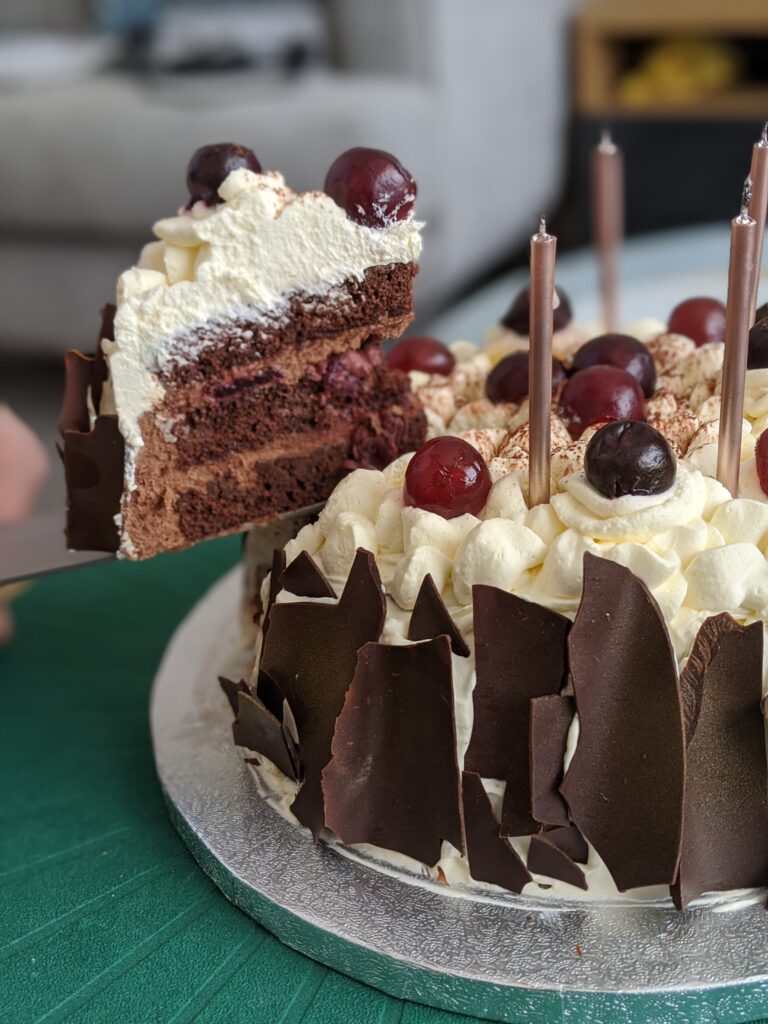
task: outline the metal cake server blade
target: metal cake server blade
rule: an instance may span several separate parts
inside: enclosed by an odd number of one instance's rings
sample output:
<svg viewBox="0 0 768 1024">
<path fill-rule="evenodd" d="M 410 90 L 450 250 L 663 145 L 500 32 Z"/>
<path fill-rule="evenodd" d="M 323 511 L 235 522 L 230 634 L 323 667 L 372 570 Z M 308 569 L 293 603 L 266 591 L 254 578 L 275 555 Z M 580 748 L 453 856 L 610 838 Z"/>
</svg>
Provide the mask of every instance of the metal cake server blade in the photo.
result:
<svg viewBox="0 0 768 1024">
<path fill-rule="evenodd" d="M 16 582 L 114 560 L 116 556 L 115 552 L 93 551 L 71 551 L 66 546 L 64 531 L 63 512 L 60 508 L 37 513 L 25 520 L 0 526 L 0 585 Z M 281 514 L 272 523 L 258 524 L 268 530 L 281 523 L 290 523 L 296 520 L 310 520 L 323 508 L 324 502 Z M 275 537 L 276 542 L 282 544 L 282 539 Z"/>
</svg>

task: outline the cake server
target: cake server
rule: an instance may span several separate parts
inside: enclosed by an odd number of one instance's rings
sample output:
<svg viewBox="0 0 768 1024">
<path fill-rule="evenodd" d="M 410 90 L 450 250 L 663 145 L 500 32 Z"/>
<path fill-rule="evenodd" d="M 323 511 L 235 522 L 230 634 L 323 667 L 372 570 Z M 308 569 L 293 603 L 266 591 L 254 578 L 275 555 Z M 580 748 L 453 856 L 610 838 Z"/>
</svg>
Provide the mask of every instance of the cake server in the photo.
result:
<svg viewBox="0 0 768 1024">
<path fill-rule="evenodd" d="M 72 551 L 66 547 L 64 531 L 64 515 L 60 508 L 37 513 L 25 520 L 0 526 L 0 585 L 114 560 L 116 556 L 114 552 L 94 551 Z M 308 521 L 322 509 L 323 502 L 315 505 L 291 511 L 278 516 L 273 523 L 263 525 L 270 527 L 277 523 L 291 523 L 303 519 Z"/>
</svg>

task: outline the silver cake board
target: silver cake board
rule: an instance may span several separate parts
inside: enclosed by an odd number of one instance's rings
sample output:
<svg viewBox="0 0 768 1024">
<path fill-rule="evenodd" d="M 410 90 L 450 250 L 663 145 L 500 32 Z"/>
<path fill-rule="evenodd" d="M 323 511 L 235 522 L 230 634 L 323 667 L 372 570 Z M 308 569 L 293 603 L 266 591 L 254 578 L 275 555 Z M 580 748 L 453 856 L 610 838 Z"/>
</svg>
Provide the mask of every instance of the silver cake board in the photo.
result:
<svg viewBox="0 0 768 1024">
<path fill-rule="evenodd" d="M 235 569 L 210 590 L 175 632 L 155 680 L 151 703 L 151 728 L 158 773 L 174 825 L 203 869 L 230 900 L 293 949 L 386 993 L 440 1008 L 497 1021 L 656 1024 L 751 1021 L 768 1016 L 768 913 L 761 901 L 749 901 L 737 909 L 695 908 L 679 914 L 670 906 L 561 903 L 523 896 L 446 894 L 445 888 L 382 870 L 310 839 L 258 796 L 251 772 L 231 738 L 231 708 L 216 682 L 239 643 L 240 572 Z"/>
</svg>

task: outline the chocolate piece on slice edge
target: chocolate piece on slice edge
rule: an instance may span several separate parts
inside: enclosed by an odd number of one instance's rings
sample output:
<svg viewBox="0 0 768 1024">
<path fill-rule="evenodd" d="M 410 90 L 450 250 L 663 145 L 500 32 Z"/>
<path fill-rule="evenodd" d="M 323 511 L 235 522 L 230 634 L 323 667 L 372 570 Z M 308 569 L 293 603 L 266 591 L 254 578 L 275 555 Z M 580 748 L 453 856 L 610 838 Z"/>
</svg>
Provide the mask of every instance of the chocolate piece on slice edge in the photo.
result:
<svg viewBox="0 0 768 1024">
<path fill-rule="evenodd" d="M 120 509 L 123 486 L 124 462 L 124 440 L 119 430 L 117 415 L 101 415 L 96 417 L 93 428 L 87 431 L 67 429 L 62 432 L 63 442 L 60 452 L 64 466 L 67 493 L 66 540 L 69 548 L 77 550 L 116 551 L 119 547 L 119 533 L 115 518 Z"/>
<path fill-rule="evenodd" d="M 237 715 L 238 709 L 238 695 L 241 693 L 251 693 L 243 678 L 236 682 L 223 676 L 219 676 L 218 681 L 222 689 L 230 704 L 233 714 Z"/>
<path fill-rule="evenodd" d="M 552 840 L 548 832 L 542 832 L 531 837 L 527 860 L 528 871 L 554 879 L 562 881 L 584 890 L 588 888 L 584 872 L 574 863 L 573 859 Z"/>
<path fill-rule="evenodd" d="M 474 719 L 472 735 L 465 759 L 465 769 L 486 778 L 507 779 L 502 812 L 502 835 L 525 835 L 537 832 L 540 826 L 531 815 L 529 752 L 529 719 L 531 698 L 557 694 L 561 690 L 567 674 L 566 641 L 570 623 L 564 616 L 492 586 L 476 585 L 473 589 L 473 612 L 477 681 L 473 694 Z"/>
<path fill-rule="evenodd" d="M 584 557 L 584 587 L 581 603 L 568 640 L 571 672 L 580 727 L 576 749 L 561 787 L 573 822 L 602 858 L 620 891 L 647 885 L 672 883 L 676 876 L 680 847 L 685 767 L 683 722 L 676 662 L 665 623 L 657 605 L 644 583 L 624 566 L 586 553 Z"/>
<path fill-rule="evenodd" d="M 247 692 L 238 692 L 237 716 L 232 726 L 234 742 L 267 758 L 289 778 L 296 780 L 298 776 L 298 760 L 295 747 L 280 722 L 258 698 Z"/>
<path fill-rule="evenodd" d="M 559 790 L 563 777 L 563 765 L 568 733 L 574 716 L 575 704 L 572 698 L 567 696 L 548 696 L 533 699 L 530 703 L 530 734 L 531 809 L 533 818 L 544 825 L 568 826 L 570 822 L 567 806 Z"/>
<path fill-rule="evenodd" d="M 335 727 L 331 757 L 322 774 L 326 824 L 346 843 L 371 843 L 434 866 L 440 858 L 443 839 L 463 853 L 464 847 L 460 778 L 457 760 L 450 643 L 445 636 L 408 645 L 365 644 L 359 652 L 354 676 Z"/>
<path fill-rule="evenodd" d="M 282 572 L 279 578 L 283 589 L 296 596 L 307 598 L 335 598 L 336 594 L 327 579 L 308 552 L 302 550 L 296 557 Z"/>
<path fill-rule="evenodd" d="M 330 758 L 334 726 L 355 673 L 358 651 L 366 642 L 378 640 L 386 615 L 386 604 L 375 560 L 370 552 L 359 548 L 338 604 L 300 602 L 278 603 L 272 608 L 269 628 L 262 650 L 260 668 L 285 696 L 295 721 L 305 781 L 292 806 L 293 814 L 318 837 L 324 823 L 324 806 L 320 775 Z"/>
<path fill-rule="evenodd" d="M 531 875 L 518 855 L 508 841 L 499 834 L 499 824 L 484 788 L 480 776 L 476 773 L 464 771 L 462 775 L 462 792 L 467 854 L 470 874 L 474 880 L 498 885 L 512 892 L 519 894 L 527 883 L 531 881 Z"/>
<path fill-rule="evenodd" d="M 469 657 L 469 648 L 449 613 L 435 585 L 431 575 L 427 574 L 423 580 L 410 618 L 408 630 L 408 639 L 412 641 L 431 639 L 444 634 L 449 637 L 453 654 L 462 657 Z"/>
<path fill-rule="evenodd" d="M 728 613 L 709 617 L 700 628 L 681 678 L 688 727 L 687 766 L 681 854 L 678 877 L 672 887 L 673 900 L 680 910 L 701 893 L 765 886 L 768 882 L 768 770 L 766 766 L 764 723 L 761 713 L 763 628 L 759 621 L 743 628 Z"/>
</svg>

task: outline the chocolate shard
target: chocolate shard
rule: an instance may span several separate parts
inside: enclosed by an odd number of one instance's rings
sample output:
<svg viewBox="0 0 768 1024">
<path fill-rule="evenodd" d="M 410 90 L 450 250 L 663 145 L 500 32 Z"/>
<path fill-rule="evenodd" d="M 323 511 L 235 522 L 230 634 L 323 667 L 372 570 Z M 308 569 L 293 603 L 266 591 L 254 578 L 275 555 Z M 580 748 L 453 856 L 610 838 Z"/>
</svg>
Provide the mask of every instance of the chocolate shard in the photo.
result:
<svg viewBox="0 0 768 1024">
<path fill-rule="evenodd" d="M 241 693 L 250 693 L 249 689 L 243 678 L 236 682 L 223 676 L 219 676 L 218 681 L 230 704 L 233 714 L 237 715 L 238 707 L 238 695 Z"/>
<path fill-rule="evenodd" d="M 335 722 L 343 706 L 346 693 L 354 675 L 358 651 L 366 642 L 378 640 L 385 619 L 386 605 L 375 560 L 370 552 L 359 548 L 338 604 L 292 602 L 275 604 L 271 611 L 269 629 L 263 645 L 260 667 L 285 696 L 295 720 L 305 780 L 292 807 L 295 814 L 317 836 L 325 823 L 321 774 L 330 757 Z"/>
<path fill-rule="evenodd" d="M 408 639 L 414 641 L 432 639 L 443 634 L 449 637 L 453 653 L 461 657 L 469 656 L 469 648 L 452 619 L 429 573 L 423 579 L 409 622 Z"/>
<path fill-rule="evenodd" d="M 574 823 L 605 862 L 619 890 L 654 884 L 670 884 L 675 879 L 680 847 L 685 765 L 681 699 L 675 659 L 663 617 L 645 584 L 624 566 L 586 553 L 584 559 L 584 587 L 581 603 L 569 637 L 570 665 L 580 729 L 576 749 L 561 787 Z"/>
<path fill-rule="evenodd" d="M 100 312 L 101 316 L 101 321 L 99 337 L 97 340 L 97 350 L 101 348 L 100 342 L 103 340 L 114 341 L 114 323 L 116 312 L 116 305 L 112 303 L 106 303 L 102 308 Z"/>
<path fill-rule="evenodd" d="M 573 861 L 570 856 L 551 840 L 549 832 L 543 832 L 531 837 L 527 861 L 529 871 L 554 879 L 563 881 L 586 891 L 588 887 L 584 873 Z"/>
<path fill-rule="evenodd" d="M 233 725 L 233 737 L 236 744 L 254 751 L 269 759 L 288 777 L 295 780 L 297 776 L 297 759 L 296 752 L 280 722 L 258 698 L 247 692 L 238 693 L 237 716 Z"/>
<path fill-rule="evenodd" d="M 473 731 L 465 760 L 465 769 L 486 778 L 507 779 L 502 816 L 502 835 L 526 835 L 538 831 L 539 826 L 531 815 L 529 756 L 529 724 L 530 702 L 533 698 L 559 693 L 566 678 L 566 639 L 570 623 L 568 619 L 543 607 L 491 586 L 479 585 L 473 587 L 473 609 L 477 682 L 473 695 L 474 715 Z"/>
<path fill-rule="evenodd" d="M 323 772 L 322 779 L 327 824 L 345 843 L 371 843 L 433 865 L 440 859 L 442 840 L 446 840 L 463 853 L 464 845 L 453 704 L 451 656 L 448 638 L 444 636 L 412 645 L 367 644 L 358 652 L 357 667 L 334 732 L 331 758 Z"/>
<path fill-rule="evenodd" d="M 327 579 L 308 552 L 302 550 L 297 557 L 283 570 L 280 579 L 283 588 L 296 596 L 307 598 L 335 598 L 336 594 Z"/>
<path fill-rule="evenodd" d="M 728 613 L 709 617 L 701 626 L 682 675 L 682 691 L 689 694 L 686 711 L 692 708 L 692 725 L 688 725 L 687 767 L 681 856 L 678 877 L 671 891 L 678 909 L 684 909 L 692 899 L 704 892 L 764 886 L 768 883 L 768 773 L 765 754 L 764 721 L 761 714 L 763 629 L 761 621 L 742 628 Z"/>
<path fill-rule="evenodd" d="M 269 626 L 271 612 L 281 588 L 281 578 L 286 565 L 286 557 L 283 549 L 274 549 L 267 601 L 262 624 L 262 643 L 266 637 Z M 260 670 L 257 677 L 256 694 L 276 718 L 282 721 L 283 713 L 283 691 L 265 671 Z"/>
<path fill-rule="evenodd" d="M 530 873 L 512 846 L 499 834 L 499 824 L 478 773 L 464 771 L 462 777 L 462 790 L 467 852 L 470 874 L 474 880 L 495 884 L 515 893 L 520 893 L 525 884 L 531 881 Z"/>
<path fill-rule="evenodd" d="M 123 486 L 124 442 L 118 427 L 117 415 L 96 416 L 92 431 L 84 432 L 69 429 L 64 432 L 63 458 L 68 500 L 66 534 L 68 547 L 77 550 L 116 551 L 119 546 L 119 531 L 114 518 L 120 509 Z"/>
<path fill-rule="evenodd" d="M 579 863 L 586 864 L 588 856 L 588 845 L 575 826 L 546 828 L 542 832 L 552 842 L 572 860 Z"/>
<path fill-rule="evenodd" d="M 89 389 L 91 385 L 95 360 L 74 349 L 66 351 L 64 358 L 65 370 L 65 381 L 64 394 L 58 420 L 58 429 L 62 437 L 69 431 L 77 431 L 86 434 L 90 429 L 90 416 L 87 399 Z"/>
<path fill-rule="evenodd" d="M 530 760 L 532 817 L 537 821 L 547 825 L 568 826 L 570 822 L 567 806 L 559 790 L 563 777 L 563 766 L 567 737 L 574 716 L 575 704 L 572 698 L 567 696 L 548 696 L 533 699 L 530 704 Z"/>
</svg>

